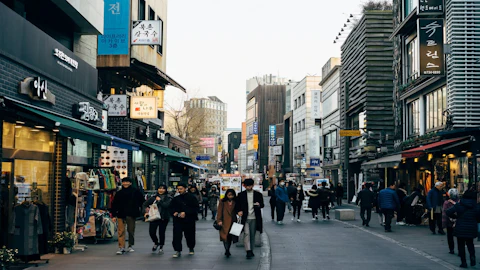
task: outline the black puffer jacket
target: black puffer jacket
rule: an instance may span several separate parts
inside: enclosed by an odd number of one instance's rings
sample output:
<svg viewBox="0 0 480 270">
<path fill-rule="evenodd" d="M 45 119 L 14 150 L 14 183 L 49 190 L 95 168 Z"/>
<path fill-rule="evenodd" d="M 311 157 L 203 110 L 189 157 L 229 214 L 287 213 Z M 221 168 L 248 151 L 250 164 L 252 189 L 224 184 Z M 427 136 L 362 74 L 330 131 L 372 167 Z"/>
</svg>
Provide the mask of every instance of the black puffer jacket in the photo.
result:
<svg viewBox="0 0 480 270">
<path fill-rule="evenodd" d="M 166 194 L 161 195 L 157 193 L 157 194 L 149 198 L 143 205 L 144 209 L 148 208 L 148 207 L 154 203 L 156 203 L 158 207 L 158 209 L 163 220 L 169 220 L 170 214 L 170 209 L 169 209 L 171 202 L 172 198 Z M 157 201 L 156 200 L 157 196 L 161 198 L 161 200 Z"/>
<path fill-rule="evenodd" d="M 467 238 L 477 238 L 477 223 L 480 218 L 480 209 L 475 200 L 471 199 L 461 199 L 459 203 L 456 204 L 452 207 L 446 211 L 447 216 L 451 218 L 456 218 L 456 224 L 454 230 L 454 234 L 456 237 Z"/>
</svg>

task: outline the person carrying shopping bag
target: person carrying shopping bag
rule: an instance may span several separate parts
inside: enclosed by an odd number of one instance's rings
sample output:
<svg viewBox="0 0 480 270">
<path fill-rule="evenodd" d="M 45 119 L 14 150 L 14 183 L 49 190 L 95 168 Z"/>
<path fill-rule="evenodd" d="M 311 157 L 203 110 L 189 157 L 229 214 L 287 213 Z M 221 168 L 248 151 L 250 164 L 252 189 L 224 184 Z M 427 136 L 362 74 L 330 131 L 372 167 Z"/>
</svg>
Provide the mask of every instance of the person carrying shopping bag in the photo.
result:
<svg viewBox="0 0 480 270">
<path fill-rule="evenodd" d="M 150 221 L 149 228 L 149 234 L 154 244 L 151 251 L 156 253 L 157 249 L 159 254 L 163 254 L 163 247 L 165 244 L 165 234 L 167 226 L 169 222 L 170 213 L 169 209 L 171 201 L 171 197 L 167 193 L 167 187 L 164 185 L 160 185 L 158 189 L 156 194 L 146 201 L 143 205 L 145 209 L 145 217 L 148 221 L 149 216 L 150 206 L 154 204 L 156 205 L 159 213 L 159 219 Z M 158 231 L 158 238 L 157 235 L 157 229 Z"/>
<path fill-rule="evenodd" d="M 217 225 L 221 226 L 219 231 L 220 239 L 223 243 L 225 248 L 225 255 L 227 258 L 231 256 L 230 249 L 232 242 L 234 243 L 238 242 L 238 237 L 233 235 L 229 233 L 233 223 L 237 221 L 237 214 L 235 210 L 236 200 L 236 192 L 232 189 L 228 189 L 225 194 L 225 197 L 219 202 L 218 206 L 217 217 L 216 216 Z"/>
</svg>

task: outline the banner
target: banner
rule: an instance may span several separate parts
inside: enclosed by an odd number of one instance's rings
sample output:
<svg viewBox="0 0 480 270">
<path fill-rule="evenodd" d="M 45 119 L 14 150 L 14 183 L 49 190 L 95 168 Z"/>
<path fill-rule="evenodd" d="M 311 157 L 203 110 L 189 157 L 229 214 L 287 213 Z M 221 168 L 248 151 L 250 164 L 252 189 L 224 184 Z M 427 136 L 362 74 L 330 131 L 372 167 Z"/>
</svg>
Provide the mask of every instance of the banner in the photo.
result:
<svg viewBox="0 0 480 270">
<path fill-rule="evenodd" d="M 98 55 L 125 55 L 129 54 L 129 38 L 130 16 L 130 0 L 104 0 L 104 28 L 103 35 L 98 35 Z"/>
<path fill-rule="evenodd" d="M 417 32 L 419 37 L 419 54 L 420 72 L 420 76 L 445 76 L 444 68 L 445 70 L 444 63 L 445 62 L 443 42 L 444 38 L 444 33 L 443 29 L 444 21 L 443 19 L 419 19 Z"/>
</svg>

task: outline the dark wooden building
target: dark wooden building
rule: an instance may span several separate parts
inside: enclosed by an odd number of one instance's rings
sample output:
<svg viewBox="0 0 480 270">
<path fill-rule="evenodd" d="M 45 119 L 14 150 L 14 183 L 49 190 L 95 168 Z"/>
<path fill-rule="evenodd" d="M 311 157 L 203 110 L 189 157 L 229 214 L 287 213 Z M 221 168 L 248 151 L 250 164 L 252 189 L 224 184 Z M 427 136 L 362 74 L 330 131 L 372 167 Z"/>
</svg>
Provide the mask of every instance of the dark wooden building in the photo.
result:
<svg viewBox="0 0 480 270">
<path fill-rule="evenodd" d="M 349 199 L 353 196 L 356 187 L 354 179 L 358 182 L 359 176 L 362 171 L 361 164 L 366 161 L 374 159 L 387 154 L 392 151 L 393 145 L 392 135 L 394 130 L 392 105 L 393 101 L 393 43 L 389 38 L 393 30 L 393 11 L 366 11 L 354 27 L 341 48 L 342 67 L 341 76 L 341 129 L 361 130 L 362 135 L 355 137 L 341 137 L 341 155 L 343 167 L 342 173 L 343 183 L 347 188 Z M 363 171 L 363 180 L 379 180 L 379 174 L 373 171 Z"/>
</svg>

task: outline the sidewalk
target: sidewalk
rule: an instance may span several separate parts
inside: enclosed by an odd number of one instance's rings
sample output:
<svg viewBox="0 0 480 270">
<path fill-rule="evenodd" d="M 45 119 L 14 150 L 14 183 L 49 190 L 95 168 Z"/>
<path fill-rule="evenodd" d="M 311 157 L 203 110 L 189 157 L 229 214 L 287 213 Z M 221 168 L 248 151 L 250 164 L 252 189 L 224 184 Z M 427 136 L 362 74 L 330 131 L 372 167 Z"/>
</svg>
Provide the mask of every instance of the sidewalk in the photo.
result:
<svg viewBox="0 0 480 270">
<path fill-rule="evenodd" d="M 96 244 L 90 244 L 84 252 L 78 251 L 70 255 L 54 255 L 48 264 L 40 264 L 39 268 L 33 267 L 27 269 L 50 269 L 74 270 L 115 269 L 134 269 L 138 270 L 145 269 L 149 270 L 154 269 L 171 270 L 178 269 L 222 269 L 237 270 L 256 269 L 259 267 L 261 256 L 260 248 L 257 248 L 256 256 L 250 260 L 245 259 L 245 249 L 232 245 L 231 251 L 232 255 L 229 259 L 225 257 L 223 243 L 220 241 L 218 232 L 212 227 L 213 221 L 209 219 L 205 221 L 202 220 L 197 222 L 197 227 L 195 255 L 191 256 L 188 255 L 188 249 L 184 239 L 182 256 L 179 258 L 171 258 L 174 253 L 172 246 L 172 234 L 173 226 L 171 220 L 168 225 L 166 235 L 166 242 L 164 248 L 165 254 L 161 255 L 156 254 L 152 254 L 151 249 L 153 245 L 148 234 L 148 223 L 137 221 L 135 245 L 135 252 L 123 255 L 115 255 L 117 248 L 117 242 L 107 241 Z"/>
</svg>

